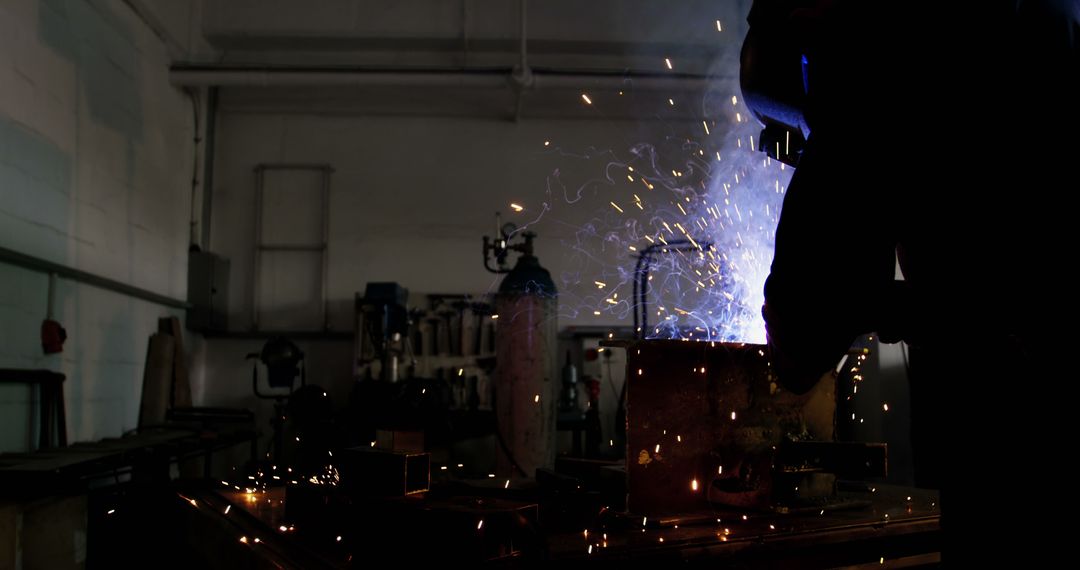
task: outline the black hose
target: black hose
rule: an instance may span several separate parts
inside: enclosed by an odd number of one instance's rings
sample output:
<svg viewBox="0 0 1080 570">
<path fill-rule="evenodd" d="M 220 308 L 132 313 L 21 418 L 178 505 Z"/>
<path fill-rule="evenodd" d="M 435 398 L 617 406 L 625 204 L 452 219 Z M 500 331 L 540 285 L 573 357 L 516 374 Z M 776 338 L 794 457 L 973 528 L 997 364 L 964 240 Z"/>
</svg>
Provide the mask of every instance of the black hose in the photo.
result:
<svg viewBox="0 0 1080 570">
<path fill-rule="evenodd" d="M 634 297 L 638 299 L 638 308 L 641 313 L 639 322 L 638 310 L 634 310 L 634 320 L 635 334 L 640 338 L 644 338 L 648 327 L 647 292 L 647 279 L 651 268 L 652 256 L 657 250 L 666 249 L 673 251 L 688 251 L 700 248 L 690 240 L 677 240 L 662 244 L 653 244 L 644 249 L 639 255 L 635 270 Z M 702 249 L 713 246 L 712 242 L 703 242 Z"/>
<path fill-rule="evenodd" d="M 525 477 L 530 477 L 530 474 L 525 471 L 515 459 L 508 445 L 503 438 L 498 419 L 497 394 L 494 385 L 492 388 L 492 404 L 493 418 L 495 430 L 495 434 L 500 447 L 515 469 Z"/>
</svg>

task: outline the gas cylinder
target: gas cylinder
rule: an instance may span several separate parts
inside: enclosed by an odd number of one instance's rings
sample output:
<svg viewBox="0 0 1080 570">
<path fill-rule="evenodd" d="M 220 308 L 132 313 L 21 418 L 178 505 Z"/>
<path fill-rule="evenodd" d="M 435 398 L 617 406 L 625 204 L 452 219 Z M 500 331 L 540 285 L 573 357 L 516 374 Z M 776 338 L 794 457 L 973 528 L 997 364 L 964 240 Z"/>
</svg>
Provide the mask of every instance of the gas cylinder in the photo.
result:
<svg viewBox="0 0 1080 570">
<path fill-rule="evenodd" d="M 549 272 L 540 265 L 532 250 L 532 234 L 525 234 L 525 242 L 515 266 L 504 278 L 495 299 L 496 325 L 495 408 L 498 434 L 497 473 L 504 478 L 535 477 L 536 468 L 553 468 L 555 456 L 556 415 L 559 404 L 560 379 L 556 362 L 557 324 L 557 292 Z"/>
</svg>

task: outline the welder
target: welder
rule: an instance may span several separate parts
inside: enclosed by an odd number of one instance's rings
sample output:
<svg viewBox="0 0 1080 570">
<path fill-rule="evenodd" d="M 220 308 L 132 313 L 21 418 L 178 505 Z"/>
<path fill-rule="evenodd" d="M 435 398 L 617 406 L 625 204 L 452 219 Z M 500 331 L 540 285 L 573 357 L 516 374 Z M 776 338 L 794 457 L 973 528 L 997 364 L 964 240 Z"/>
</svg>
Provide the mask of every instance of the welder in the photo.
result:
<svg viewBox="0 0 1080 570">
<path fill-rule="evenodd" d="M 857 336 L 876 332 L 882 341 L 909 343 L 915 483 L 938 488 L 947 466 L 971 460 L 974 438 L 1008 438 L 1003 409 L 1034 410 L 1031 390 L 1005 391 L 1005 385 L 1034 375 L 1033 344 L 1040 299 L 1048 296 L 1044 278 L 1061 265 L 1047 199 L 1076 183 L 1066 157 L 1075 156 L 1080 78 L 1080 6 L 1072 0 L 988 3 L 969 14 L 950 14 L 924 6 L 852 1 L 755 1 L 742 56 L 743 97 L 764 126 L 759 149 L 797 166 L 783 204 L 763 309 L 773 364 L 785 388 L 804 393 L 835 366 Z M 904 279 L 895 278 L 898 261 Z"/>
</svg>

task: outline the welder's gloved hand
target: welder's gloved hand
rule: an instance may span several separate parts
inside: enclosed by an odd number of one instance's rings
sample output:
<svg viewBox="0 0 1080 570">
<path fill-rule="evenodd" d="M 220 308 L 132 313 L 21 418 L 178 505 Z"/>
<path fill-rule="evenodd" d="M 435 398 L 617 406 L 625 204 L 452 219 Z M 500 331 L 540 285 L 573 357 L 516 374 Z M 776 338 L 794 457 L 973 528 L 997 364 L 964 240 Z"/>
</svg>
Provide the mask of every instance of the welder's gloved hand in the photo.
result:
<svg viewBox="0 0 1080 570">
<path fill-rule="evenodd" d="M 776 293 L 778 283 L 770 278 L 766 284 L 767 300 L 762 309 L 772 364 L 782 386 L 789 391 L 799 394 L 809 391 L 826 372 L 835 368 L 840 359 L 848 350 L 853 339 L 862 334 L 876 331 L 880 341 L 886 343 L 904 342 L 917 346 L 922 336 L 914 323 L 928 322 L 909 285 L 903 281 L 896 281 L 878 290 L 856 308 L 849 309 L 846 314 L 827 314 L 822 307 L 843 307 L 837 300 L 830 301 L 824 292 L 819 292 L 818 302 L 782 302 L 783 297 Z"/>
<path fill-rule="evenodd" d="M 771 363 L 781 386 L 788 391 L 798 394 L 803 394 L 811 390 L 826 373 L 835 367 L 850 345 L 852 337 L 834 329 L 836 321 L 813 315 L 813 309 L 807 310 L 803 307 L 779 307 L 776 302 L 766 302 L 761 311 L 765 321 Z"/>
<path fill-rule="evenodd" d="M 914 295 L 910 286 L 904 281 L 894 281 L 887 291 L 885 298 L 880 300 L 877 312 L 878 316 L 876 329 L 881 342 L 888 344 L 903 342 L 916 346 L 921 343 L 921 335 L 914 323 L 927 322 L 919 316 L 921 305 L 915 302 Z"/>
</svg>

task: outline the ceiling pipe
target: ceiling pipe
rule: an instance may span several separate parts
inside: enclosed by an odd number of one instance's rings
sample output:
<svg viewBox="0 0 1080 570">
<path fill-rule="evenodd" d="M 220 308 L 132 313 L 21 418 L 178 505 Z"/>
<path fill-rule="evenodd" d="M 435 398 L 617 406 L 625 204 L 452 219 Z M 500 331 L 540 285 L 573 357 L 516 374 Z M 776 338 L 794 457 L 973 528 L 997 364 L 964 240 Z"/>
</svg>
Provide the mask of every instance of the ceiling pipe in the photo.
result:
<svg viewBox="0 0 1080 570">
<path fill-rule="evenodd" d="M 221 68 L 210 66 L 173 66 L 170 72 L 170 82 L 176 86 L 264 87 L 321 86 L 409 87 L 505 87 L 508 82 L 508 74 L 500 72 L 475 72 L 469 73 L 436 71 L 380 71 L 332 69 Z"/>
<path fill-rule="evenodd" d="M 527 74 L 529 70 L 527 63 L 527 0 L 521 0 L 520 5 L 520 69 L 523 74 Z"/>
<path fill-rule="evenodd" d="M 343 68 L 241 68 L 224 66 L 174 65 L 169 72 L 172 85 L 194 87 L 393 87 L 505 88 L 515 84 L 514 69 L 479 71 L 466 71 L 367 70 Z M 577 89 L 593 91 L 700 91 L 706 89 L 714 78 L 698 75 L 684 75 L 629 73 L 622 74 L 565 72 L 530 70 L 531 85 L 538 89 Z"/>
<path fill-rule="evenodd" d="M 527 63 L 527 0 L 521 0 L 519 5 L 520 7 L 520 65 L 513 71 L 512 76 L 513 84 L 515 92 L 515 108 L 513 119 L 516 122 L 520 120 L 523 104 L 523 97 L 525 90 L 533 87 L 534 82 L 532 72 Z"/>
<path fill-rule="evenodd" d="M 705 76 L 685 75 L 663 76 L 659 75 L 630 73 L 619 75 L 580 73 L 551 73 L 534 71 L 534 84 L 537 89 L 582 89 L 608 91 L 632 90 L 637 91 L 700 91 L 706 89 L 714 79 Z"/>
<path fill-rule="evenodd" d="M 462 66 L 467 68 L 468 62 L 468 24 L 469 20 L 468 15 L 468 0 L 461 0 L 461 49 L 462 51 L 461 56 Z"/>
</svg>

